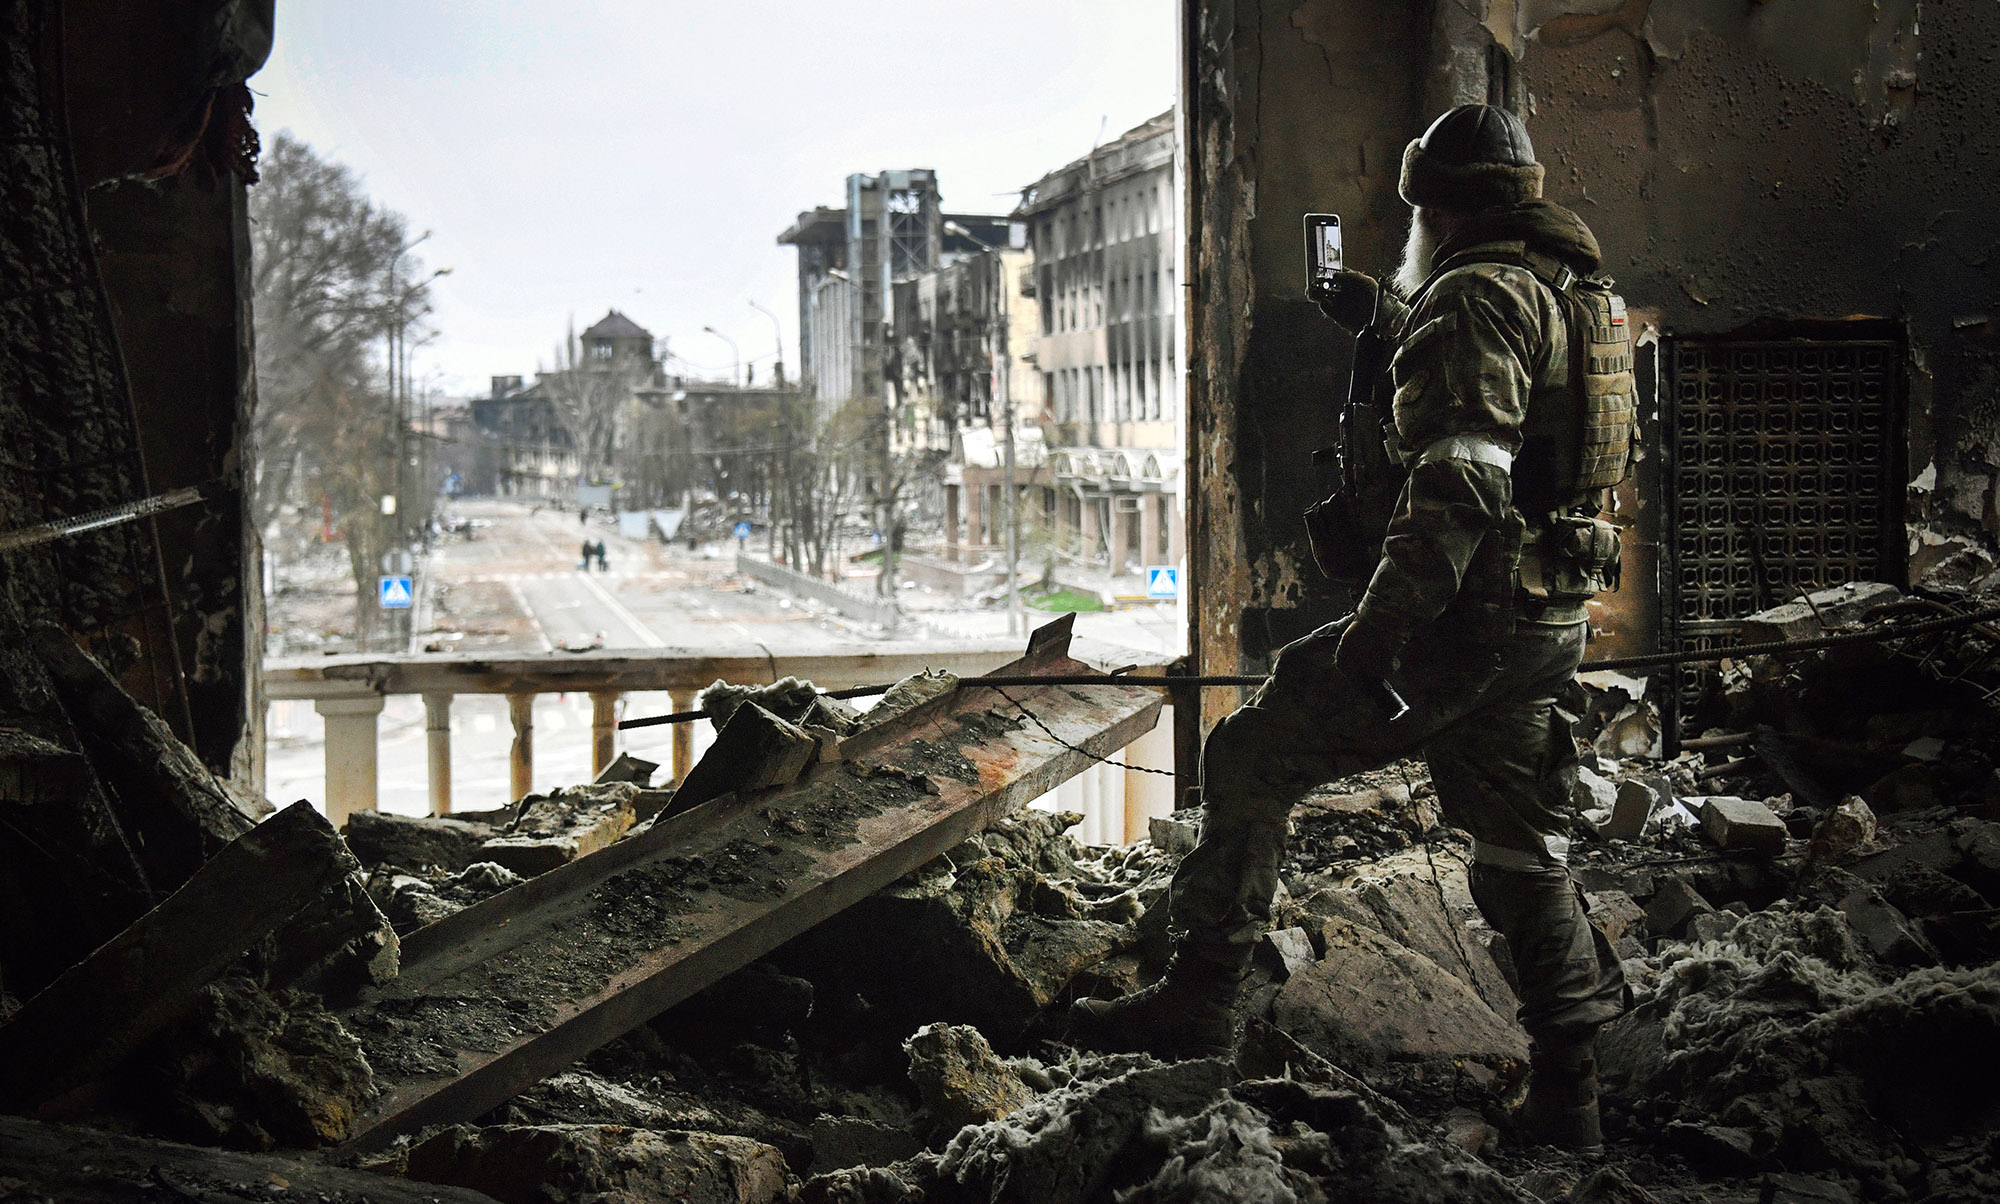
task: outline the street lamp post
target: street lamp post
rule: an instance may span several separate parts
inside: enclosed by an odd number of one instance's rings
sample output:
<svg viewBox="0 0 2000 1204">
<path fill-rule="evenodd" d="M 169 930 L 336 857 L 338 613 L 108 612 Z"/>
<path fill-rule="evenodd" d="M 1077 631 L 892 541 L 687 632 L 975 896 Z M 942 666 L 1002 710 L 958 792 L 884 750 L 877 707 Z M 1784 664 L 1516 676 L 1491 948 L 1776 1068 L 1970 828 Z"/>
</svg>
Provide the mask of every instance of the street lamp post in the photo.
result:
<svg viewBox="0 0 2000 1204">
<path fill-rule="evenodd" d="M 1008 606 L 1008 635 L 1017 637 L 1025 623 L 1018 584 L 1019 521 L 1016 483 L 1015 406 L 1011 386 L 1007 289 L 1005 285 L 1005 264 L 999 249 L 974 235 L 959 223 L 947 221 L 943 226 L 946 231 L 974 242 L 992 259 L 992 305 L 995 333 L 988 341 L 994 386 L 1001 402 L 1003 442 L 1003 496 L 1005 509 Z"/>
<path fill-rule="evenodd" d="M 742 360 L 740 350 L 735 340 L 724 334 L 712 326 L 705 325 L 702 330 L 720 339 L 732 348 L 733 364 L 732 383 L 738 387 L 742 386 Z"/>
<path fill-rule="evenodd" d="M 753 299 L 748 304 L 767 318 L 773 323 L 776 354 L 775 365 L 775 379 L 779 387 L 784 387 L 784 368 L 782 327 L 776 315 Z"/>
</svg>

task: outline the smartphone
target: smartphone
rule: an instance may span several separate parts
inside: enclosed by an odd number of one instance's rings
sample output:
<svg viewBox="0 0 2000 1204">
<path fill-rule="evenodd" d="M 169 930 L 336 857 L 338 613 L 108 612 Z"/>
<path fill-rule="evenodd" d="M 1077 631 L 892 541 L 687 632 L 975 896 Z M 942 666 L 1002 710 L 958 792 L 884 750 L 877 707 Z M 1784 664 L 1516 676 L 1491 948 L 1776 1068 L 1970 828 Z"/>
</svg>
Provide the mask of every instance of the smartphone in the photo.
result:
<svg viewBox="0 0 2000 1204">
<path fill-rule="evenodd" d="M 1334 214 L 1306 213 L 1304 219 L 1307 275 L 1306 292 L 1309 297 L 1316 297 L 1323 286 L 1322 282 L 1330 280 L 1344 270 L 1340 218 Z"/>
</svg>

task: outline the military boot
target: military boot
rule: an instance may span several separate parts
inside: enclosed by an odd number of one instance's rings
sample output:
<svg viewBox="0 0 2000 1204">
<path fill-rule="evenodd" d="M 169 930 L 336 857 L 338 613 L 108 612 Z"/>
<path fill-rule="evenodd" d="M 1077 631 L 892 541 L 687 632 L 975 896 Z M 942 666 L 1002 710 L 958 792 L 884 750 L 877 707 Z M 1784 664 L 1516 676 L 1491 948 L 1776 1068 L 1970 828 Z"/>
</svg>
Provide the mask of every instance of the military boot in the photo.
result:
<svg viewBox="0 0 2000 1204">
<path fill-rule="evenodd" d="M 1228 1057 L 1233 1051 L 1233 1004 L 1244 969 L 1221 962 L 1191 957 L 1177 952 L 1161 979 L 1140 990 L 1116 999 L 1079 999 L 1071 1006 L 1068 1036 L 1076 1045 L 1105 1052 L 1146 1052 L 1165 1059 Z"/>
<path fill-rule="evenodd" d="M 1531 1054 L 1531 1071 L 1527 1096 L 1514 1121 L 1524 1140 L 1577 1152 L 1594 1152 L 1603 1146 L 1593 1039 L 1587 1038 L 1580 1042 L 1538 1044 Z"/>
</svg>

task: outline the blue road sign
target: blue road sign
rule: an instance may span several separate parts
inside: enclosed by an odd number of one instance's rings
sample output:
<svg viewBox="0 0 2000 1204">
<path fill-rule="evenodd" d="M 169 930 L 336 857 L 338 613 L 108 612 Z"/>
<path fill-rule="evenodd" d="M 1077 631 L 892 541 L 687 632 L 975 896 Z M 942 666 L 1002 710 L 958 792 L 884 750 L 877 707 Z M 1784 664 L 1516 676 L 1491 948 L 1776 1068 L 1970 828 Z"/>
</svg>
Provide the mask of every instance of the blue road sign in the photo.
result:
<svg viewBox="0 0 2000 1204">
<path fill-rule="evenodd" d="M 409 609 L 413 604 L 412 577 L 404 575 L 384 575 L 379 580 L 378 602 L 381 609 Z"/>
<path fill-rule="evenodd" d="M 739 540 L 747 540 L 751 534 L 751 524 L 746 521 L 738 521 L 734 527 L 734 536 Z"/>
<path fill-rule="evenodd" d="M 1178 597 L 1178 570 L 1176 566 L 1150 566 L 1146 569 L 1147 579 L 1147 597 L 1159 599 L 1173 599 Z"/>
</svg>

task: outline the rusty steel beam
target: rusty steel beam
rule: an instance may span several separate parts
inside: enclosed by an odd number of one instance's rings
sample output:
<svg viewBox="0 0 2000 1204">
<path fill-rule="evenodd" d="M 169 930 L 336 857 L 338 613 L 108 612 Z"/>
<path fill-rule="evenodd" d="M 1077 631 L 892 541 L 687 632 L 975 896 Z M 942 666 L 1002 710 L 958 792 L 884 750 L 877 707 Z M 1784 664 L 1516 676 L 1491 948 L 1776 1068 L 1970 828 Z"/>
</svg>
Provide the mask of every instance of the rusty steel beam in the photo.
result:
<svg viewBox="0 0 2000 1204">
<path fill-rule="evenodd" d="M 1094 685 L 952 690 L 844 742 L 791 785 L 747 795 L 724 795 L 411 934 L 404 943 L 402 975 L 341 1015 L 367 1053 L 385 1093 L 355 1127 L 348 1150 L 367 1151 L 424 1126 L 472 1119 L 895 880 L 1150 730 L 1158 720 L 1159 693 L 1140 686 Z M 1088 666 L 1069 658 L 1066 624 L 1060 633 L 1042 629 L 1013 673 L 1082 673 Z"/>
</svg>

